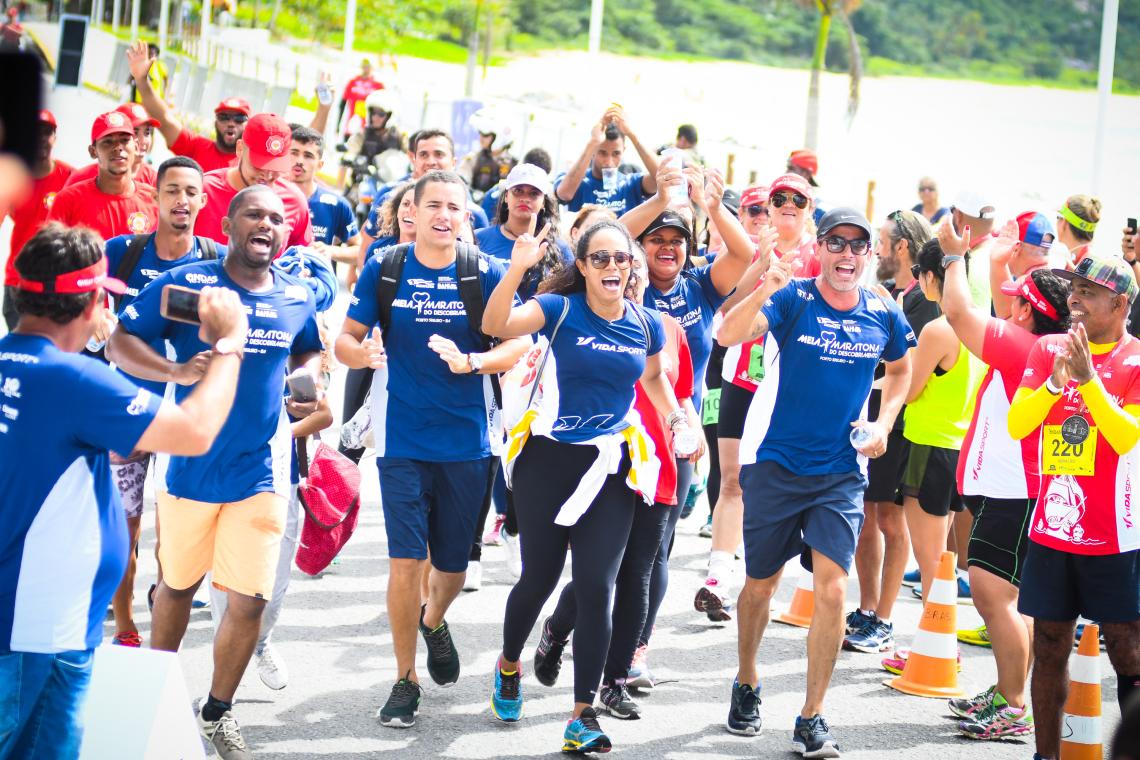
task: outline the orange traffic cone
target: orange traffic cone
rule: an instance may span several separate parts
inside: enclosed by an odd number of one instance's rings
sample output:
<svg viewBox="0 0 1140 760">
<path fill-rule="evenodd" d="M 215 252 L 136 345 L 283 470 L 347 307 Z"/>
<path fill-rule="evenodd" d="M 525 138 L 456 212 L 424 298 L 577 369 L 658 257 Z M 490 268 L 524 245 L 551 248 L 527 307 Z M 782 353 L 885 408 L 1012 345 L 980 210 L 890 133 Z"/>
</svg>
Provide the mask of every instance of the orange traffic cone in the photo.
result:
<svg viewBox="0 0 1140 760">
<path fill-rule="evenodd" d="M 910 695 L 935 698 L 959 697 L 964 693 L 958 683 L 956 624 L 957 601 L 956 560 L 955 553 L 944 551 L 941 557 L 906 664 L 900 676 L 886 680 L 884 684 Z"/>
<path fill-rule="evenodd" d="M 776 616 L 774 620 L 786 624 L 806 628 L 810 627 L 814 609 L 813 574 L 805 570 L 800 574 L 791 604 L 787 611 Z"/>
<path fill-rule="evenodd" d="M 1070 686 L 1062 720 L 1060 754 L 1061 760 L 1099 760 L 1103 757 L 1101 719 L 1101 699 L 1099 645 L 1099 627 L 1095 624 L 1087 624 L 1084 629 L 1077 652 L 1069 662 Z"/>
</svg>

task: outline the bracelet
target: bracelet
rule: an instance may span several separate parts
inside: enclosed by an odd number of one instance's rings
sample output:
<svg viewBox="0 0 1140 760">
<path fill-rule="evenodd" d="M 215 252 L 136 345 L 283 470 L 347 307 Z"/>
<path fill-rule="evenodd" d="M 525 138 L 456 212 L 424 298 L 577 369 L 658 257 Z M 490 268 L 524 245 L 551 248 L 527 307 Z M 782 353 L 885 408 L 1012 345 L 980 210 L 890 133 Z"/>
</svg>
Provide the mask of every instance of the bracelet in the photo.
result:
<svg viewBox="0 0 1140 760">
<path fill-rule="evenodd" d="M 1060 395 L 1063 389 L 1054 385 L 1053 381 L 1051 376 L 1046 380 L 1045 387 L 1049 393 L 1055 396 Z"/>
<path fill-rule="evenodd" d="M 678 408 L 669 413 L 666 419 L 666 423 L 669 428 L 673 428 L 677 424 L 686 420 L 686 416 L 683 410 Z"/>
</svg>

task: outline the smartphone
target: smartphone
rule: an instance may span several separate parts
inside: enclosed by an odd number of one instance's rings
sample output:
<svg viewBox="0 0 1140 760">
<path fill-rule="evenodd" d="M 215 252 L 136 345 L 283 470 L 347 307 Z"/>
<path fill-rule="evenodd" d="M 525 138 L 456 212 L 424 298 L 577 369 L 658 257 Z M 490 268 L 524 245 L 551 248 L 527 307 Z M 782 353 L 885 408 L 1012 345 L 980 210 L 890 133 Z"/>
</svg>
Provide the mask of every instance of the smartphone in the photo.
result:
<svg viewBox="0 0 1140 760">
<path fill-rule="evenodd" d="M 201 324 L 198 314 L 200 291 L 177 285 L 165 285 L 162 290 L 160 306 L 160 314 L 167 319 L 192 324 Z"/>
<path fill-rule="evenodd" d="M 5 73 L 0 79 L 0 152 L 10 153 L 21 159 L 30 171 L 37 165 L 41 140 L 39 116 L 43 98 L 42 90 L 44 82 L 38 58 L 28 52 L 2 52 L 0 56 L 0 72 Z"/>
<path fill-rule="evenodd" d="M 539 234 L 548 221 L 548 218 L 544 210 L 539 210 L 536 216 L 535 227 L 535 235 Z"/>
<path fill-rule="evenodd" d="M 1136 234 L 1137 230 L 1137 218 L 1128 218 L 1126 221 L 1126 226 L 1130 234 Z"/>
<path fill-rule="evenodd" d="M 297 402 L 304 403 L 312 402 L 317 400 L 317 393 L 316 378 L 308 367 L 301 367 L 285 378 L 292 399 Z"/>
</svg>

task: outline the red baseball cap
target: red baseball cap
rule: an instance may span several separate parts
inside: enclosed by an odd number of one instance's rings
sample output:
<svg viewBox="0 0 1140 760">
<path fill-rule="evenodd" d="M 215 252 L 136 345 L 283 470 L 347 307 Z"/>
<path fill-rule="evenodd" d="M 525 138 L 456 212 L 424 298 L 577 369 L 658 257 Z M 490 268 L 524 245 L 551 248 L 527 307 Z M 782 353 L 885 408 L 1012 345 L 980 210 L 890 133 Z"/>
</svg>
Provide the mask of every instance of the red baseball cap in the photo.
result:
<svg viewBox="0 0 1140 760">
<path fill-rule="evenodd" d="M 122 281 L 107 275 L 107 259 L 104 255 L 97 261 L 86 267 L 58 275 L 49 282 L 26 279 L 20 276 L 15 286 L 18 289 L 33 293 L 75 294 L 92 292 L 101 287 L 106 290 L 119 296 L 126 292 L 126 284 Z"/>
<path fill-rule="evenodd" d="M 1028 272 L 1019 279 L 1005 282 L 999 287 L 1002 293 L 1009 296 L 1019 296 L 1026 300 L 1035 310 L 1054 320 L 1058 319 L 1058 313 L 1054 305 L 1044 297 Z"/>
<path fill-rule="evenodd" d="M 249 154 L 251 162 L 256 168 L 267 171 L 287 171 L 292 164 L 289 154 L 293 135 L 289 126 L 281 117 L 271 113 L 260 113 L 251 117 L 246 125 L 241 139 Z"/>
<path fill-rule="evenodd" d="M 57 122 L 52 112 L 46 109 L 41 109 L 39 112 L 39 117 L 38 119 L 40 123 L 48 124 L 54 128 L 57 128 Z"/>
<path fill-rule="evenodd" d="M 104 137 L 113 134 L 122 133 L 134 136 L 134 129 L 130 117 L 117 110 L 102 114 L 96 118 L 92 126 L 91 143 L 94 144 Z"/>
<path fill-rule="evenodd" d="M 742 208 L 753 205 L 767 205 L 769 197 L 769 187 L 761 185 L 755 185 L 747 188 L 742 192 L 739 205 Z"/>
<path fill-rule="evenodd" d="M 788 157 L 788 164 L 808 171 L 813 176 L 818 173 L 818 159 L 817 155 L 814 151 L 807 149 L 799 149 L 791 152 Z"/>
<path fill-rule="evenodd" d="M 781 190 L 789 190 L 795 193 L 799 193 L 805 196 L 810 200 L 814 199 L 811 186 L 805 178 L 797 174 L 789 173 L 780 176 L 769 185 L 768 192 L 769 198 Z"/>
<path fill-rule="evenodd" d="M 116 108 L 115 111 L 124 114 L 131 120 L 133 129 L 147 124 L 156 128 L 161 125 L 157 120 L 149 116 L 144 107 L 138 103 L 124 103 Z"/>
<path fill-rule="evenodd" d="M 230 97 L 221 101 L 215 109 L 215 113 L 226 111 L 238 112 L 250 116 L 252 112 L 251 106 L 246 99 L 239 97 Z"/>
</svg>

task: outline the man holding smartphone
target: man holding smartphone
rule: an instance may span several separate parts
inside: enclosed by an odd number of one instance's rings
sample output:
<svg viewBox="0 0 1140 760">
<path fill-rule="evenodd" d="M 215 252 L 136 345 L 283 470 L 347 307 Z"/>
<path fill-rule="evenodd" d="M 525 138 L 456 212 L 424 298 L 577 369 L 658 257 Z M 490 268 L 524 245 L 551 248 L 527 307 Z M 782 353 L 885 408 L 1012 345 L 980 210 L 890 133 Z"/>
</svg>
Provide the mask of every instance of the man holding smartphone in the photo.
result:
<svg viewBox="0 0 1140 760">
<path fill-rule="evenodd" d="M 185 632 L 193 596 L 208 571 L 212 570 L 214 586 L 227 592 L 227 608 L 216 633 L 214 672 L 208 698 L 202 703 L 198 721 L 202 734 L 226 760 L 250 756 L 231 709 L 237 687 L 256 647 L 264 607 L 272 596 L 289 492 L 290 430 L 282 399 L 286 367 L 306 366 L 319 373 L 320 347 L 313 292 L 300 280 L 270 267 L 286 235 L 285 207 L 273 189 L 256 184 L 235 194 L 222 225 L 230 244 L 225 260 L 184 265 L 161 275 L 125 310 L 109 344 L 109 357 L 137 378 L 174 382 L 181 366 L 209 348 L 198 339 L 196 326 L 167 320 L 160 312 L 165 287 L 197 288 L 216 284 L 236 292 L 249 314 L 250 329 L 244 345 L 215 345 L 213 353 L 232 351 L 244 354 L 238 398 L 217 441 L 203 457 L 172 457 L 166 472 L 166 492 L 158 495 L 158 515 L 163 529 L 159 553 L 163 576 L 154 599 L 152 648 L 177 651 Z M 177 359 L 170 361 L 149 345 L 162 337 L 173 347 Z M 318 408 L 316 402 L 289 406 L 294 416 L 307 416 Z M 177 386 L 175 398 L 185 397 L 194 386 Z"/>
</svg>

